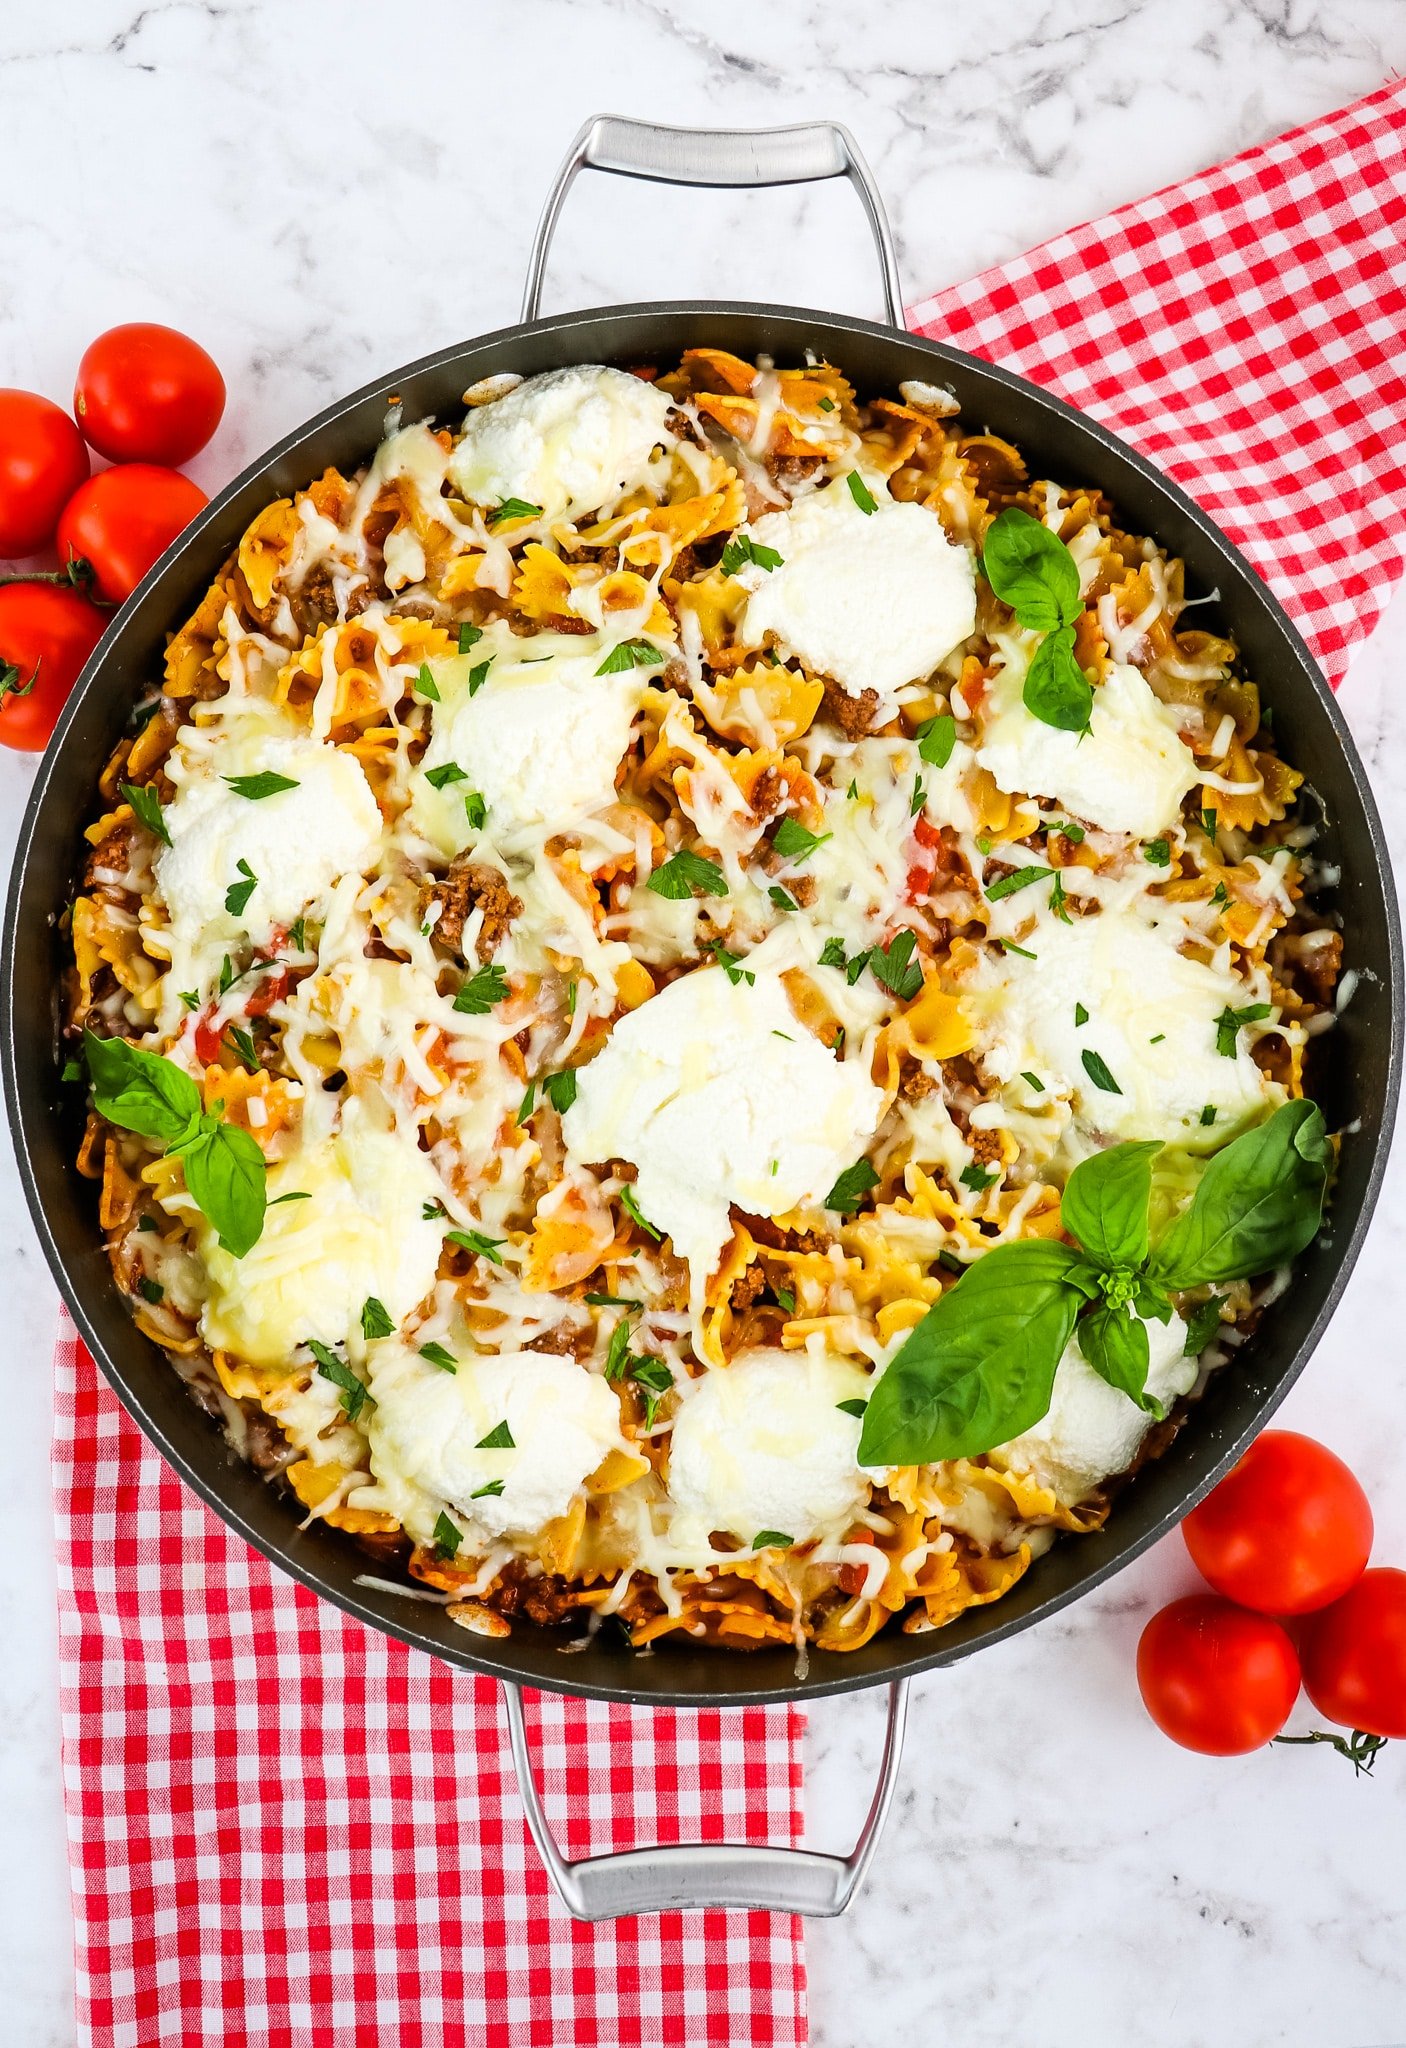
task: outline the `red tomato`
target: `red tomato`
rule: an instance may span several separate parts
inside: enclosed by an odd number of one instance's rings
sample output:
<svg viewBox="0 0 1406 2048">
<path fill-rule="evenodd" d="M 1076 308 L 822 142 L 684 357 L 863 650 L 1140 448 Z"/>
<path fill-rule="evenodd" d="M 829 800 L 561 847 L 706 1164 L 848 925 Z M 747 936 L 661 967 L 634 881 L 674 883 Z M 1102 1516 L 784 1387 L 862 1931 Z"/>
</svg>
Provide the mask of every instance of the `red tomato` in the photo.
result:
<svg viewBox="0 0 1406 2048">
<path fill-rule="evenodd" d="M 93 566 L 98 594 L 114 604 L 125 601 L 151 566 L 207 502 L 204 494 L 188 479 L 175 471 L 135 462 L 102 472 L 81 486 L 63 510 L 58 527 L 58 544 L 63 559 L 82 558 Z"/>
<path fill-rule="evenodd" d="M 1238 1755 L 1264 1746 L 1282 1729 L 1296 1701 L 1300 1679 L 1298 1659 L 1292 1642 L 1277 1622 L 1239 1608 L 1212 1594 L 1179 1599 L 1152 1617 L 1142 1634 L 1137 1655 L 1138 1682 L 1145 1706 L 1159 1728 L 1181 1746 L 1209 1755 Z"/>
<path fill-rule="evenodd" d="M 75 415 L 88 442 L 112 462 L 149 462 L 178 467 L 206 445 L 217 428 L 224 409 L 226 392 L 220 371 L 204 348 L 172 328 L 157 324 L 131 323 L 108 330 L 90 345 L 79 366 L 74 399 Z"/>
<path fill-rule="evenodd" d="M 34 554 L 50 543 L 62 508 L 89 473 L 90 463 L 86 447 L 71 418 L 43 396 L 15 389 L 0 389 L 0 557 L 16 558 Z"/>
<path fill-rule="evenodd" d="M 1406 1737 L 1406 1570 L 1378 1567 L 1365 1572 L 1349 1592 L 1307 1625 L 1303 1643 L 1304 1686 L 1317 1709 L 1334 1722 L 1385 1737 Z"/>
<path fill-rule="evenodd" d="M 1228 1475 L 1186 1519 L 1182 1530 L 1194 1563 L 1215 1590 L 1246 1607 L 1277 1616 L 1304 1614 L 1340 1598 L 1364 1572 L 1373 1541 L 1373 1518 L 1365 1493 L 1347 1466 L 1322 1444 L 1295 1432 L 1271 1429 L 1258 1438 Z"/>
<path fill-rule="evenodd" d="M 937 867 L 938 849 L 942 843 L 942 830 L 929 822 L 924 811 L 920 811 L 914 821 L 913 834 L 918 849 L 909 860 L 905 892 L 908 903 L 916 904 L 928 894 Z"/>
<path fill-rule="evenodd" d="M 16 749 L 39 750 L 47 743 L 75 681 L 105 628 L 106 618 L 96 607 L 74 589 L 36 581 L 0 586 L 0 743 Z"/>
</svg>

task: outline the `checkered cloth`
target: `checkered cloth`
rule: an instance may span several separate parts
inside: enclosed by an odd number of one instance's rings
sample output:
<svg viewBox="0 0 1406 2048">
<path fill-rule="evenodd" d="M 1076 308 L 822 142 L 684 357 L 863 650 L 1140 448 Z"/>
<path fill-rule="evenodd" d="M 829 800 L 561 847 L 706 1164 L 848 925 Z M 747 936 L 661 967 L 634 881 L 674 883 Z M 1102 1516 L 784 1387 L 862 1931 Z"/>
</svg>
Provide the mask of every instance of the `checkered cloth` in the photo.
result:
<svg viewBox="0 0 1406 2048">
<path fill-rule="evenodd" d="M 920 302 L 909 314 L 911 327 L 1023 373 L 1116 430 L 1192 495 L 1244 551 L 1289 611 L 1336 687 L 1354 646 L 1372 629 L 1406 557 L 1406 81 L 1397 81 L 1359 103 L 1240 156 L 1226 165 L 1051 240 L 1030 254 Z"/>
<path fill-rule="evenodd" d="M 143 1442 L 66 1328 L 59 1344 L 56 1455 L 65 1777 L 77 1928 L 78 2007 L 83 2048 L 156 2048 L 157 2043 L 413 2048 L 802 2042 L 804 1961 L 794 1922 L 718 1914 L 575 1926 L 550 1898 L 514 1790 L 497 1690 L 367 1632 L 274 1571 L 196 1503 Z M 1402 567 L 1406 374 L 1406 87 L 1401 85 L 921 304 L 913 323 L 1045 381 L 1137 443 L 1236 536 L 1294 613 L 1335 681 Z M 557 1835 L 575 1855 L 654 1838 L 794 1839 L 800 1824 L 799 1717 L 782 1709 L 699 1716 L 637 1713 L 542 1697 L 535 1709 L 542 1774 Z"/>
</svg>

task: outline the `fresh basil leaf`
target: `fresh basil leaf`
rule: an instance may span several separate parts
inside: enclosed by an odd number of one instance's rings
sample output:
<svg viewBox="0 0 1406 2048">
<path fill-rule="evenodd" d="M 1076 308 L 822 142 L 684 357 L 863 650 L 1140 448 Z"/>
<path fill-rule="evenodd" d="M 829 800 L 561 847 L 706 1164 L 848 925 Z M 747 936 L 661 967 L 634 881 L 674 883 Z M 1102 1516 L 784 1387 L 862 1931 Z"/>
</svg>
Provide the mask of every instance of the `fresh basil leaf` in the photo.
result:
<svg viewBox="0 0 1406 2048">
<path fill-rule="evenodd" d="M 360 1319 L 363 1335 L 368 1341 L 385 1338 L 394 1335 L 396 1326 L 382 1302 L 374 1296 L 369 1296 L 363 1306 Z"/>
<path fill-rule="evenodd" d="M 937 715 L 923 722 L 917 729 L 917 736 L 920 759 L 929 765 L 940 769 L 945 768 L 951 758 L 956 742 L 956 720 L 950 713 Z"/>
<path fill-rule="evenodd" d="M 858 472 L 853 470 L 845 477 L 850 494 L 856 505 L 865 515 L 871 515 L 877 511 L 877 501 Z"/>
<path fill-rule="evenodd" d="M 487 514 L 487 525 L 493 526 L 505 520 L 535 519 L 541 517 L 543 508 L 519 498 L 511 496 L 502 501 Z"/>
<path fill-rule="evenodd" d="M 634 668 L 662 666 L 666 656 L 652 643 L 644 638 L 622 642 L 610 651 L 595 672 L 596 676 L 625 672 Z"/>
<path fill-rule="evenodd" d="M 731 577 L 749 563 L 769 573 L 783 564 L 784 558 L 775 550 L 759 543 L 746 533 L 736 532 L 729 539 L 722 552 L 720 566 L 723 577 Z"/>
<path fill-rule="evenodd" d="M 1022 692 L 1023 703 L 1033 716 L 1055 729 L 1081 734 L 1089 729 L 1093 704 L 1093 688 L 1075 659 L 1073 628 L 1063 627 L 1046 635 L 1037 646 L 1028 670 Z"/>
<path fill-rule="evenodd" d="M 886 947 L 876 947 L 868 954 L 868 964 L 875 979 L 888 989 L 901 1001 L 907 1001 L 916 995 L 923 985 L 922 967 L 912 957 L 916 943 L 914 931 L 905 928 L 894 936 Z"/>
<path fill-rule="evenodd" d="M 442 1510 L 438 1515 L 434 1531 L 434 1549 L 441 1560 L 454 1560 L 463 1541 L 463 1532 Z"/>
<path fill-rule="evenodd" d="M 452 1353 L 444 1346 L 435 1340 L 419 1347 L 418 1355 L 442 1371 L 457 1374 L 457 1361 Z"/>
<path fill-rule="evenodd" d="M 1187 1332 L 1182 1354 L 1189 1358 L 1198 1358 L 1220 1330 L 1224 1297 L 1213 1294 L 1193 1311 L 1187 1322 Z"/>
<path fill-rule="evenodd" d="M 499 1249 L 506 1240 L 491 1238 L 480 1232 L 469 1229 L 455 1229 L 446 1233 L 446 1241 L 474 1255 L 480 1256 L 500 1265 L 504 1263 Z"/>
<path fill-rule="evenodd" d="M 95 1107 L 108 1121 L 121 1128 L 169 1146 L 192 1131 L 202 1112 L 202 1099 L 195 1081 L 173 1062 L 116 1038 L 101 1038 L 85 1028 L 82 1047 L 92 1085 Z"/>
<path fill-rule="evenodd" d="M 646 885 L 650 891 L 668 900 L 683 901 L 697 892 L 705 895 L 722 896 L 730 892 L 721 866 L 686 848 L 681 848 L 661 864 L 650 876 Z"/>
<path fill-rule="evenodd" d="M 1105 1061 L 1096 1051 L 1085 1049 L 1081 1054 L 1081 1062 L 1091 1082 L 1102 1091 L 1121 1095 L 1123 1091 L 1112 1075 Z"/>
<path fill-rule="evenodd" d="M 861 1159 L 840 1174 L 824 1200 L 824 1207 L 846 1215 L 857 1209 L 864 1195 L 878 1183 L 880 1177 L 867 1159 Z"/>
<path fill-rule="evenodd" d="M 1014 611 L 1019 625 L 1028 630 L 1048 632 L 1071 625 L 1081 610 L 1079 569 L 1065 543 L 1041 522 L 1019 508 L 1011 507 L 1000 513 L 987 530 L 981 560 L 982 571 L 995 594 Z"/>
<path fill-rule="evenodd" d="M 365 1405 L 376 1405 L 368 1389 L 348 1365 L 326 1346 L 315 1340 L 309 1340 L 308 1347 L 315 1357 L 318 1374 L 336 1386 L 348 1420 L 355 1421 Z"/>
<path fill-rule="evenodd" d="M 507 1420 L 505 1418 L 475 1445 L 475 1449 L 493 1449 L 516 1448 Z"/>
<path fill-rule="evenodd" d="M 453 1008 L 458 1014 L 487 1015 L 497 1003 L 505 999 L 509 992 L 506 970 L 495 963 L 487 963 L 478 967 L 472 976 L 462 984 L 454 999 Z"/>
<path fill-rule="evenodd" d="M 244 879 L 231 885 L 226 892 L 224 901 L 226 913 L 237 918 L 242 915 L 258 883 L 258 879 L 245 860 L 241 857 L 236 863 L 237 871 Z"/>
<path fill-rule="evenodd" d="M 1146 1327 L 1129 1309 L 1103 1305 L 1092 1310 L 1078 1325 L 1078 1345 L 1089 1365 L 1103 1380 L 1135 1402 L 1141 1409 L 1159 1418 L 1164 1412 L 1161 1402 L 1145 1393 L 1150 1353 Z"/>
<path fill-rule="evenodd" d="M 1048 1412 L 1056 1369 L 1073 1331 L 1082 1296 L 1068 1281 L 1079 1254 L 1054 1240 L 1028 1240 L 991 1250 L 970 1265 L 955 1287 L 945 1292 L 905 1341 L 869 1397 L 858 1453 L 859 1463 L 870 1466 L 922 1464 L 977 1455 L 1026 1432 Z"/>
<path fill-rule="evenodd" d="M 773 847 L 784 859 L 791 862 L 800 862 L 818 847 L 834 836 L 829 833 L 818 835 L 812 833 L 793 817 L 788 815 L 781 819 L 773 836 Z"/>
<path fill-rule="evenodd" d="M 455 762 L 448 762 L 425 772 L 425 779 L 435 790 L 440 790 L 449 784 L 467 780 L 466 772 Z"/>
<path fill-rule="evenodd" d="M 794 1543 L 794 1538 L 787 1534 L 769 1529 L 760 1531 L 753 1539 L 752 1548 L 753 1552 L 771 1548 L 791 1549 Z"/>
<path fill-rule="evenodd" d="M 1121 1142 L 1081 1162 L 1069 1176 L 1060 1202 L 1063 1227 L 1076 1238 L 1086 1255 L 1104 1269 L 1140 1267 L 1147 1258 L 1149 1246 L 1148 1214 L 1151 1189 L 1151 1160 L 1162 1148 L 1158 1141 Z"/>
<path fill-rule="evenodd" d="M 1148 1270 L 1150 1279 L 1173 1291 L 1257 1276 L 1293 1259 L 1310 1244 L 1320 1227 L 1325 1194 L 1334 1156 L 1319 1109 L 1305 1100 L 1285 1104 L 1263 1123 L 1227 1144 L 1211 1158 L 1190 1202 L 1155 1249 Z"/>
<path fill-rule="evenodd" d="M 237 1259 L 246 1255 L 262 1234 L 266 1205 L 266 1165 L 261 1149 L 247 1130 L 227 1122 L 216 1122 L 179 1147 L 187 1188 L 191 1196 L 216 1231 L 221 1245 Z"/>
<path fill-rule="evenodd" d="M 248 800 L 259 800 L 299 787 L 298 781 L 270 770 L 244 776 L 224 776 L 223 778 L 236 794 Z"/>
</svg>

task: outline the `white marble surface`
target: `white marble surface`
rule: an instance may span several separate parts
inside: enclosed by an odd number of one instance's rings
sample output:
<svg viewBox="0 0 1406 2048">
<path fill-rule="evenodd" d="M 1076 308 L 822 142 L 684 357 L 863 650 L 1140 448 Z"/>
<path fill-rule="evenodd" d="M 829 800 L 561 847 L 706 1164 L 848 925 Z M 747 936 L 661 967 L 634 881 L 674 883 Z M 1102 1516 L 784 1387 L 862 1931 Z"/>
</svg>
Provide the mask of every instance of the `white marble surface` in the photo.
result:
<svg viewBox="0 0 1406 2048">
<path fill-rule="evenodd" d="M 0 380 L 64 395 L 85 340 L 112 321 L 150 316 L 190 328 L 215 351 L 234 395 L 228 419 L 195 472 L 212 487 L 317 406 L 379 370 L 515 317 L 526 241 L 553 165 L 581 118 L 601 108 L 687 123 L 766 124 L 834 114 L 853 126 L 887 195 L 912 296 L 1370 89 L 1406 60 L 1406 6 L 1394 0 L 1112 0 L 891 0 L 867 10 L 822 0 L 710 11 L 662 0 L 520 0 L 512 7 L 411 0 L 389 10 L 358 0 L 72 0 L 0 11 L 0 91 L 9 172 L 0 220 Z M 1143 1617 L 1191 1576 L 1177 1538 L 1068 1615 L 918 1689 L 900 1800 L 867 1890 L 848 1920 L 810 1933 L 813 2033 L 818 2048 L 904 2037 L 1059 2048 L 1136 2040 L 1145 2048 L 1376 2048 L 1406 2039 L 1405 1744 L 1362 1784 L 1330 1753 L 1294 1750 L 1221 1765 L 1177 1753 L 1141 1717 L 1131 1654 Z M 56 2048 L 72 2039 L 69 1927 L 58 1776 L 47 1476 L 48 1362 L 54 1302 L 7 1163 L 0 1193 L 9 1354 L 2 1486 L 13 1539 L 0 1549 L 0 2034 L 19 2048 Z M 877 309 L 872 263 L 854 201 L 838 186 L 754 196 L 687 194 L 595 181 L 571 201 L 548 286 L 548 307 L 698 293 Z M 1406 1384 L 1406 1158 L 1397 1161 L 1365 1256 L 1331 1333 L 1284 1414 L 1348 1454 L 1374 1490 L 1381 1558 L 1406 1560 L 1406 1493 L 1393 1484 Z M 1343 690 L 1398 847 L 1406 842 L 1406 598 L 1398 600 Z M 863 1699 L 814 1709 L 809 1774 L 816 1838 L 838 1843 L 867 1796 L 879 1702 Z M 0 818 L 8 847 L 30 777 L 24 759 L 0 758 Z"/>
</svg>

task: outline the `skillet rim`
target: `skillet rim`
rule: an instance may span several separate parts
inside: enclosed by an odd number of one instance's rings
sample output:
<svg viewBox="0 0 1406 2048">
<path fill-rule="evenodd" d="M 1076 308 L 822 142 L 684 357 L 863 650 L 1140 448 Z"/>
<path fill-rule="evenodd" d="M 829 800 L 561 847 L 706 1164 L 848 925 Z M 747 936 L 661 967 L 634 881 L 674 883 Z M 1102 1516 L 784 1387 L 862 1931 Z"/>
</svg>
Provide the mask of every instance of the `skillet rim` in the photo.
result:
<svg viewBox="0 0 1406 2048">
<path fill-rule="evenodd" d="M 1240 551 L 1186 492 L 1111 430 L 1028 378 L 950 345 L 871 321 L 812 309 L 751 302 L 690 300 L 593 308 L 499 328 L 424 357 L 369 382 L 299 425 L 239 473 L 162 556 L 109 626 L 79 678 L 38 769 L 19 831 L 0 941 L 0 1068 L 20 1178 L 43 1254 L 82 1338 L 130 1416 L 202 1501 L 276 1567 L 362 1623 L 459 1668 L 570 1695 L 657 1706 L 723 1707 L 781 1703 L 856 1691 L 954 1663 L 1036 1625 L 1101 1585 L 1167 1533 L 1212 1487 L 1270 1418 L 1310 1359 L 1347 1286 L 1373 1215 L 1386 1167 L 1401 1077 L 1403 1002 L 1402 943 L 1394 882 L 1382 822 L 1360 755 L 1334 695 L 1282 605 Z M 592 1676 L 597 1654 L 569 1656 L 548 1631 L 516 1630 L 501 1643 L 446 1625 L 452 1635 L 434 1638 L 403 1614 L 415 1603 L 354 1585 L 339 1587 L 297 1553 L 298 1524 L 287 1512 L 280 1541 L 255 1526 L 219 1484 L 230 1454 L 211 1426 L 208 1456 L 191 1457 L 175 1443 L 140 1393 L 136 1371 L 110 1354 L 84 1304 L 86 1288 L 70 1270 L 47 1221 L 30 1125 L 55 1118 L 53 1106 L 26 1104 L 20 1038 L 34 1058 L 34 1021 L 21 1009 L 16 970 L 35 840 L 69 739 L 130 636 L 140 632 L 144 602 L 242 497 L 327 429 L 413 380 L 445 374 L 467 358 L 532 339 L 563 338 L 560 364 L 620 358 L 617 340 L 594 355 L 587 352 L 592 331 L 629 325 L 673 327 L 734 319 L 785 327 L 807 326 L 818 339 L 852 336 L 916 351 L 929 362 L 994 385 L 1014 401 L 1046 413 L 1091 451 L 1131 467 L 1162 509 L 1168 508 L 1252 587 L 1287 661 L 1328 719 L 1350 775 L 1360 815 L 1341 823 L 1346 834 L 1362 831 L 1371 862 L 1354 865 L 1352 881 L 1373 891 L 1364 915 L 1381 918 L 1388 958 L 1362 965 L 1386 983 L 1390 1030 L 1380 1097 L 1378 1139 L 1346 1237 L 1332 1245 L 1332 1270 L 1314 1318 L 1285 1362 L 1189 1485 L 1142 1530 L 1081 1537 L 1080 1548 L 1106 1540 L 1108 1550 L 1073 1580 L 1016 1611 L 1003 1600 L 929 1636 L 884 1631 L 864 1652 L 811 1654 L 817 1677 L 777 1684 L 734 1684 L 747 1668 L 741 1652 L 670 1650 L 652 1662 L 726 1675 L 726 1685 L 642 1686 L 629 1680 L 642 1661 L 630 1652 L 601 1652 L 617 1664 L 619 1679 Z M 241 1462 L 241 1470 L 277 1499 L 264 1480 Z M 773 1662 L 790 1652 L 749 1654 Z M 132 1324 L 133 1339 L 156 1354 Z M 47 1021 L 38 1038 L 53 1044 Z"/>
</svg>

